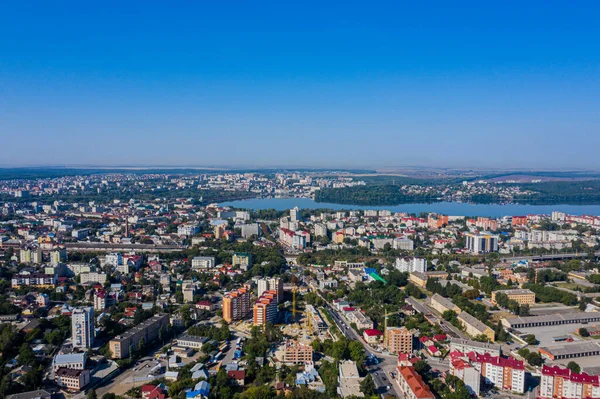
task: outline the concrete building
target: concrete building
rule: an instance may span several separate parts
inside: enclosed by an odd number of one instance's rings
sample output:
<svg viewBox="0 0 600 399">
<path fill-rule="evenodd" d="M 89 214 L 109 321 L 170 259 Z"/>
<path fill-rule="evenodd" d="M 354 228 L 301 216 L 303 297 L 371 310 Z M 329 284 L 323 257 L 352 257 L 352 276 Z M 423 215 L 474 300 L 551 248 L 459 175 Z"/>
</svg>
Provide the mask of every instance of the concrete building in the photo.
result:
<svg viewBox="0 0 600 399">
<path fill-rule="evenodd" d="M 254 304 L 253 309 L 253 322 L 254 326 L 263 326 L 269 323 L 274 323 L 276 319 L 278 310 L 277 305 L 277 292 L 273 290 L 274 291 L 267 291 L 263 292 L 261 296 L 257 300 Z"/>
<path fill-rule="evenodd" d="M 340 361 L 339 367 L 338 382 L 338 394 L 343 398 L 350 397 L 348 396 L 364 397 L 364 395 L 360 390 L 360 383 L 364 380 L 360 376 L 356 364 L 350 360 Z"/>
<path fill-rule="evenodd" d="M 468 353 L 472 352 L 480 354 L 484 354 L 487 353 L 493 356 L 500 356 L 502 352 L 501 349 L 501 345 L 458 338 L 450 338 L 450 352 L 456 351 L 464 353 Z"/>
<path fill-rule="evenodd" d="M 229 323 L 242 319 L 247 316 L 250 309 L 250 299 L 249 291 L 245 288 L 242 288 L 225 294 L 223 298 L 222 316 L 225 321 Z"/>
<path fill-rule="evenodd" d="M 257 294 L 259 298 L 265 291 L 276 291 L 277 295 L 277 303 L 283 302 L 284 287 L 283 286 L 283 280 L 277 277 L 271 278 L 264 278 L 258 279 L 257 284 L 258 289 Z"/>
<path fill-rule="evenodd" d="M 311 346 L 297 341 L 296 340 L 288 339 L 285 344 L 284 359 L 284 363 L 289 364 L 303 364 L 312 363 L 313 359 L 313 350 Z"/>
<path fill-rule="evenodd" d="M 199 256 L 198 257 L 194 257 L 192 260 L 192 269 L 196 270 L 201 269 L 206 270 L 213 269 L 215 266 L 215 258 L 213 257 Z"/>
<path fill-rule="evenodd" d="M 394 238 L 392 245 L 393 249 L 410 251 L 414 250 L 414 243 L 411 239 L 405 238 L 396 238 L 395 240 Z"/>
<path fill-rule="evenodd" d="M 567 368 L 562 368 L 558 366 L 549 366 L 543 365 L 541 373 L 541 379 L 537 396 L 538 399 L 577 399 L 600 398 L 600 380 L 598 376 L 585 373 L 575 373 Z"/>
<path fill-rule="evenodd" d="M 431 307 L 437 311 L 441 314 L 448 310 L 454 311 L 457 315 L 461 313 L 461 309 L 450 300 L 438 294 L 434 294 L 431 298 Z"/>
<path fill-rule="evenodd" d="M 77 392 L 83 389 L 90 381 L 90 370 L 78 370 L 66 368 L 59 368 L 55 373 L 55 381 L 57 385 L 69 391 L 73 392 Z"/>
<path fill-rule="evenodd" d="M 488 233 L 475 233 L 468 232 L 464 233 L 465 241 L 465 248 L 470 252 L 474 254 L 478 254 L 485 253 L 494 252 L 498 251 L 498 236 Z"/>
<path fill-rule="evenodd" d="M 411 272 L 409 276 L 409 281 L 418 286 L 419 287 L 424 288 L 426 285 L 428 280 L 428 276 L 424 273 L 420 272 Z"/>
<path fill-rule="evenodd" d="M 235 266 L 239 266 L 241 270 L 246 271 L 252 267 L 252 255 L 247 253 L 234 253 L 232 257 L 232 265 Z"/>
<path fill-rule="evenodd" d="M 397 258 L 394 264 L 395 268 L 401 272 L 406 272 L 411 273 L 416 272 L 425 273 L 427 270 L 427 260 L 423 258 L 412 257 L 414 258 Z"/>
<path fill-rule="evenodd" d="M 435 398 L 428 385 L 424 382 L 422 378 L 415 370 L 413 366 L 398 366 L 397 381 L 401 391 L 406 399 L 433 399 Z"/>
<path fill-rule="evenodd" d="M 484 335 L 491 341 L 495 341 L 495 333 L 493 329 L 478 320 L 467 312 L 462 312 L 457 318 L 460 323 L 464 328 L 466 333 L 473 337 L 476 337 L 480 335 Z"/>
<path fill-rule="evenodd" d="M 586 341 L 582 342 L 578 342 L 566 343 L 544 347 L 540 347 L 539 351 L 541 355 L 551 360 L 567 359 L 591 356 L 596 356 L 600 355 L 600 345 L 594 341 Z"/>
<path fill-rule="evenodd" d="M 504 290 L 496 291 L 492 292 L 492 302 L 496 303 L 496 295 L 499 293 L 503 294 L 507 296 L 509 300 L 513 300 L 517 302 L 521 305 L 526 305 L 524 304 L 530 305 L 535 304 L 535 293 L 528 289 L 513 289 L 509 290 Z"/>
<path fill-rule="evenodd" d="M 589 323 L 600 322 L 600 313 L 596 312 L 587 313 L 581 312 L 568 312 L 570 313 L 544 315 L 542 316 L 532 316 L 516 317 L 508 319 L 504 318 L 502 322 L 505 327 L 514 329 L 545 326 L 575 324 L 585 324 Z"/>
<path fill-rule="evenodd" d="M 182 334 L 177 340 L 177 346 L 185 348 L 192 348 L 197 350 L 201 349 L 203 344 L 208 341 L 208 338 L 189 335 L 187 334 Z"/>
<path fill-rule="evenodd" d="M 95 335 L 94 320 L 94 309 L 91 307 L 85 307 L 81 308 L 74 308 L 72 312 L 72 343 L 74 348 L 83 348 L 88 349 L 92 347 Z"/>
<path fill-rule="evenodd" d="M 404 327 L 387 327 L 385 332 L 384 343 L 389 352 L 398 354 L 403 353 L 412 353 L 413 347 L 413 335 L 407 328 L 403 326 Z"/>
<path fill-rule="evenodd" d="M 167 328 L 170 322 L 168 314 L 157 314 L 138 325 L 131 328 L 122 334 L 109 341 L 109 348 L 114 359 L 121 359 L 129 357 L 131 352 L 138 349 L 140 345 L 145 345 L 159 338 L 160 331 Z"/>
</svg>

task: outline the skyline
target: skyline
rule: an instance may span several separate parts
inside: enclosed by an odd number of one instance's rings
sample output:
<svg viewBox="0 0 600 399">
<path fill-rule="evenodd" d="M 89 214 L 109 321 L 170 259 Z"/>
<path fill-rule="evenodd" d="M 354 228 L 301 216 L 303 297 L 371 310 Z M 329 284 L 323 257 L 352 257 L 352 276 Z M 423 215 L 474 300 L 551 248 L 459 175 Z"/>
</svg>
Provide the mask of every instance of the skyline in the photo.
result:
<svg viewBox="0 0 600 399">
<path fill-rule="evenodd" d="M 599 144 L 600 67 L 600 28 L 593 20 L 600 6 L 592 2 L 581 2 L 576 9 L 565 2 L 504 3 L 496 6 L 465 1 L 461 7 L 447 8 L 441 3 L 425 6 L 384 3 L 365 9 L 354 3 L 309 3 L 295 5 L 264 2 L 257 5 L 185 4 L 179 9 L 168 9 L 154 3 L 105 4 L 101 6 L 64 2 L 51 5 L 41 3 L 32 10 L 20 4 L 7 4 L 0 20 L 0 35 L 11 40 L 0 41 L 0 137 L 6 150 L 0 158 L 1 166 L 115 165 L 152 166 L 366 168 L 391 168 L 405 165 L 456 168 L 527 169 L 600 169 L 594 149 Z"/>
</svg>

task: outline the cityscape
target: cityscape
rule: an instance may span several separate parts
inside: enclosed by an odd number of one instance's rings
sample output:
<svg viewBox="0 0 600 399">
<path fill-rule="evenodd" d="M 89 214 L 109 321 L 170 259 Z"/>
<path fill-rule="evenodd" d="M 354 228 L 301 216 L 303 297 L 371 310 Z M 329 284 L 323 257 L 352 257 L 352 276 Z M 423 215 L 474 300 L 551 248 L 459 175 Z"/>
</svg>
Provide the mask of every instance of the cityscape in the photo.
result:
<svg viewBox="0 0 600 399">
<path fill-rule="evenodd" d="M 0 156 L 0 399 L 600 399 L 600 26 L 600 3 L 591 1 L 465 2 L 350 1 L 80 2 L 66 0 L 55 2 L 5 2 L 0 13 Z"/>
</svg>

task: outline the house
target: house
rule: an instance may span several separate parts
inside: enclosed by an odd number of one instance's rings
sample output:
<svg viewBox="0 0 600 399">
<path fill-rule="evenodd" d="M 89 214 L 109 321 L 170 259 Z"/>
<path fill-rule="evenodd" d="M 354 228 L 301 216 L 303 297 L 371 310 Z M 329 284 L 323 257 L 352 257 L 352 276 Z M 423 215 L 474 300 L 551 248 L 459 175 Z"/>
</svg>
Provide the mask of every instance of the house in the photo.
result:
<svg viewBox="0 0 600 399">
<path fill-rule="evenodd" d="M 204 381 L 200 381 L 195 385 L 194 389 L 187 392 L 186 393 L 186 399 L 198 399 L 207 398 L 209 394 L 210 390 L 210 385 L 208 382 Z"/>
<path fill-rule="evenodd" d="M 163 399 L 167 398 L 167 393 L 164 385 L 162 384 L 156 385 L 156 386 L 148 384 L 141 387 L 141 391 L 142 399 Z"/>
<path fill-rule="evenodd" d="M 245 384 L 245 370 L 229 370 L 227 374 L 231 381 L 232 385 L 239 386 L 244 386 Z"/>
<path fill-rule="evenodd" d="M 376 329 L 365 329 L 363 333 L 363 337 L 365 341 L 366 342 L 370 344 L 375 344 L 379 342 L 380 337 L 384 336 L 382 332 Z"/>
</svg>

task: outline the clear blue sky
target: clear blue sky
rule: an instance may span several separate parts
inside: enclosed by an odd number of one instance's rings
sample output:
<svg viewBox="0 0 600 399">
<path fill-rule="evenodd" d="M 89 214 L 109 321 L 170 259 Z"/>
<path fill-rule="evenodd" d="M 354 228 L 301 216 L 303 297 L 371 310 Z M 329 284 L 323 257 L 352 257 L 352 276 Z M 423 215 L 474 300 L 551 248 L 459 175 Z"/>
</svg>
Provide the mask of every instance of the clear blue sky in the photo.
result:
<svg viewBox="0 0 600 399">
<path fill-rule="evenodd" d="M 567 167 L 600 168 L 600 22 L 599 1 L 501 1 L 445 2 L 209 1 L 171 2 L 158 1 L 38 2 L 3 2 L 0 15 L 0 165 L 81 165 L 360 166 L 377 167 L 407 165 L 563 168 Z"/>
</svg>

